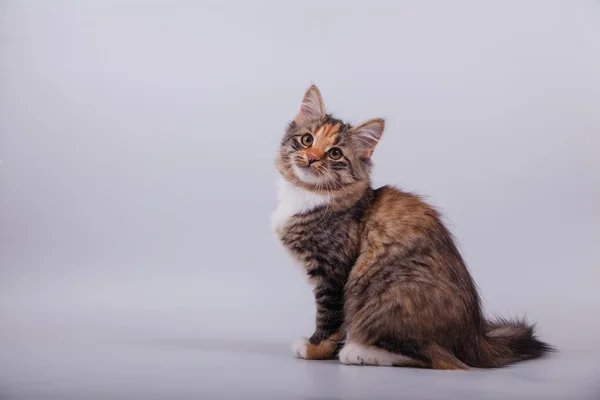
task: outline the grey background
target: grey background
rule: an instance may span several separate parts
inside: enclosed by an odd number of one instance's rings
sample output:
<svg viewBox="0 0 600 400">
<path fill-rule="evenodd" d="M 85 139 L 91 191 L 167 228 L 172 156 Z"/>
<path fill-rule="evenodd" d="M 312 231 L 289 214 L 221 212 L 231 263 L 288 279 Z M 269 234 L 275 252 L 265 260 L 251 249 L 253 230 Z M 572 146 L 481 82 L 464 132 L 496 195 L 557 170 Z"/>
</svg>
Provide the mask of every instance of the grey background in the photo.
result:
<svg viewBox="0 0 600 400">
<path fill-rule="evenodd" d="M 490 398 L 599 398 L 600 272 L 600 4 L 593 1 L 414 1 L 322 2 L 304 0 L 289 2 L 0 1 L 0 239 L 0 399 L 193 398 Z M 334 362 L 309 362 L 293 359 L 287 344 L 312 332 L 314 314 L 311 291 L 270 232 L 269 215 L 275 206 L 275 173 L 272 160 L 287 121 L 294 117 L 305 89 L 312 81 L 320 87 L 328 110 L 354 123 L 373 117 L 386 117 L 387 129 L 375 155 L 375 184 L 394 184 L 422 194 L 442 210 L 458 240 L 490 314 L 527 316 L 538 324 L 541 336 L 561 350 L 552 358 L 495 371 L 464 373 L 341 366 Z"/>
</svg>

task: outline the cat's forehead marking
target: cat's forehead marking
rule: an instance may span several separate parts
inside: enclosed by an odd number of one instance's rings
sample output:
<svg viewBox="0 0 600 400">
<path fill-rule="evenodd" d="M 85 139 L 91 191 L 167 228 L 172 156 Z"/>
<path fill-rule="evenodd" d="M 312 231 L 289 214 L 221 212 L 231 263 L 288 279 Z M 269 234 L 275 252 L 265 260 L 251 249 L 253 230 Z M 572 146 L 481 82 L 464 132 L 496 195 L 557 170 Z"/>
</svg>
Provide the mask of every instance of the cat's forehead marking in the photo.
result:
<svg viewBox="0 0 600 400">
<path fill-rule="evenodd" d="M 314 131 L 315 142 L 318 146 L 324 148 L 333 145 L 336 141 L 340 131 L 341 124 L 339 123 L 332 124 L 327 123 L 317 128 L 315 132 Z"/>
</svg>

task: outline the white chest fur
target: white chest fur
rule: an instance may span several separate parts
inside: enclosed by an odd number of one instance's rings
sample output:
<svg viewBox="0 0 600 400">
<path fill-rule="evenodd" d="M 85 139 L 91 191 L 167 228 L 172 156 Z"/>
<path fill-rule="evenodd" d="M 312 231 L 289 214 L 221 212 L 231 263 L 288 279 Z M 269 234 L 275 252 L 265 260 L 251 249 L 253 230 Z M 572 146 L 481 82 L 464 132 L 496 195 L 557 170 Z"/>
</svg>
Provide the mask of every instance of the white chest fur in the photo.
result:
<svg viewBox="0 0 600 400">
<path fill-rule="evenodd" d="M 271 216 L 271 227 L 276 233 L 285 226 L 290 217 L 299 214 L 305 213 L 319 207 L 326 205 L 332 200 L 332 196 L 328 195 L 317 194 L 296 186 L 281 177 L 278 182 L 277 199 L 277 207 Z"/>
</svg>

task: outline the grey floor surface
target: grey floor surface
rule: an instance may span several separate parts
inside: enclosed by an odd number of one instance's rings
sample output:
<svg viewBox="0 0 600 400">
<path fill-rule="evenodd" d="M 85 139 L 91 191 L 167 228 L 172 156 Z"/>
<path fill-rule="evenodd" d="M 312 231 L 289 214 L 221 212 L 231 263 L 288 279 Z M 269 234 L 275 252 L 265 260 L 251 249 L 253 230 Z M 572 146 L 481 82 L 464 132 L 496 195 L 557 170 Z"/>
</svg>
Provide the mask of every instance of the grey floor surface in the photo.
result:
<svg viewBox="0 0 600 400">
<path fill-rule="evenodd" d="M 549 358 L 494 371 L 453 372 L 412 369 L 343 366 L 334 361 L 314 362 L 293 359 L 287 342 L 281 341 L 205 338 L 199 336 L 155 335 L 147 331 L 124 336 L 72 333 L 67 329 L 61 330 L 54 327 L 52 331 L 3 332 L 0 338 L 0 398 L 29 400 L 110 399 L 424 399 L 599 399 L 598 374 L 600 367 L 598 351 L 572 350 L 562 351 Z"/>
</svg>

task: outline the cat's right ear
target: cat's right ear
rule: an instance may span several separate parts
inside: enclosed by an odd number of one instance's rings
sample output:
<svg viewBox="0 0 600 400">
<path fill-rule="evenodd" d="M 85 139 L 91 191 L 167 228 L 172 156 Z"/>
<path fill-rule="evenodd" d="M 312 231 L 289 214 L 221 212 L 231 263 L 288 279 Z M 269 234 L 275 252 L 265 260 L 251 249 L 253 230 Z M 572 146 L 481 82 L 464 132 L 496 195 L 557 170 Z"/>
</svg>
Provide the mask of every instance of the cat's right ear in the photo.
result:
<svg viewBox="0 0 600 400">
<path fill-rule="evenodd" d="M 353 135 L 361 153 L 361 158 L 366 159 L 370 158 L 384 131 L 385 123 L 383 119 L 379 118 L 375 118 L 367 121 L 354 128 L 353 129 Z"/>
<path fill-rule="evenodd" d="M 300 109 L 296 117 L 296 122 L 304 122 L 312 120 L 319 119 L 326 115 L 324 106 L 322 98 L 319 89 L 313 84 L 306 92 L 303 99 Z"/>
</svg>

